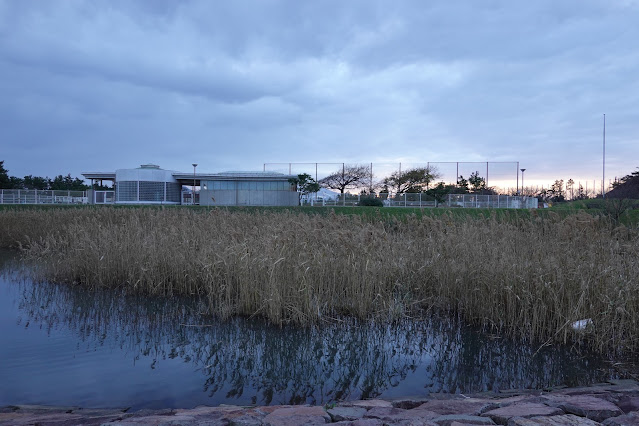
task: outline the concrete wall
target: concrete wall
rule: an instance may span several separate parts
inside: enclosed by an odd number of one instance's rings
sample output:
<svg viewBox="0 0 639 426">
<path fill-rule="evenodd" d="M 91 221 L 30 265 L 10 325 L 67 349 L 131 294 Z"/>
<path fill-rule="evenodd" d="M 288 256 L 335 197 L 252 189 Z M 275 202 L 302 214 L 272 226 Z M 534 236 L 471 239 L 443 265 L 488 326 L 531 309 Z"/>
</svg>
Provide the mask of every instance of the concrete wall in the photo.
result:
<svg viewBox="0 0 639 426">
<path fill-rule="evenodd" d="M 217 206 L 297 206 L 299 202 L 298 192 L 294 191 L 268 190 L 253 190 L 237 189 L 223 190 L 201 189 L 200 194 L 200 205 Z"/>
</svg>

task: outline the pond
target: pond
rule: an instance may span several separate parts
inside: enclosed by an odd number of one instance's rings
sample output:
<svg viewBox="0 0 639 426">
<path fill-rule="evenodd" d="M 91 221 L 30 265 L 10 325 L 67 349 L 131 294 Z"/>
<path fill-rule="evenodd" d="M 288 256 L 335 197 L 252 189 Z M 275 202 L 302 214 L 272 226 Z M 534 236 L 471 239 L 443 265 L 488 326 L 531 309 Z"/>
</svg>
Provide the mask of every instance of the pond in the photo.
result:
<svg viewBox="0 0 639 426">
<path fill-rule="evenodd" d="M 576 386 L 602 381 L 615 376 L 608 363 L 599 358 L 578 353 L 569 347 L 551 346 L 544 348 L 490 335 L 450 319 L 407 320 L 392 324 L 347 322 L 304 328 L 271 326 L 257 319 L 236 318 L 222 323 L 201 314 L 197 301 L 126 296 L 114 291 L 91 292 L 72 286 L 35 283 L 15 278 L 4 255 L 4 274 L 0 274 L 0 378 L 0 406 L 15 404 L 72 405 L 88 407 L 188 408 L 204 404 L 325 404 L 333 401 L 376 397 L 387 398 L 426 395 L 433 392 L 460 393 L 521 388 L 542 388 L 561 385 Z"/>
</svg>

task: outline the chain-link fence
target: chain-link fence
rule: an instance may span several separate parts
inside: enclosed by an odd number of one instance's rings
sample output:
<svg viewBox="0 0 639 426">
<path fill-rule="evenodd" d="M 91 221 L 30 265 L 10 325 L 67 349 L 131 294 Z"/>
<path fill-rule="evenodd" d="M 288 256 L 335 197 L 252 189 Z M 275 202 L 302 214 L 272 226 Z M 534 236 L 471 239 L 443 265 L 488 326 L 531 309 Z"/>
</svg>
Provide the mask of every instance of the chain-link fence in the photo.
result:
<svg viewBox="0 0 639 426">
<path fill-rule="evenodd" d="M 89 200 L 85 191 L 50 190 L 28 190 L 6 189 L 0 189 L 0 204 L 88 204 Z"/>
</svg>

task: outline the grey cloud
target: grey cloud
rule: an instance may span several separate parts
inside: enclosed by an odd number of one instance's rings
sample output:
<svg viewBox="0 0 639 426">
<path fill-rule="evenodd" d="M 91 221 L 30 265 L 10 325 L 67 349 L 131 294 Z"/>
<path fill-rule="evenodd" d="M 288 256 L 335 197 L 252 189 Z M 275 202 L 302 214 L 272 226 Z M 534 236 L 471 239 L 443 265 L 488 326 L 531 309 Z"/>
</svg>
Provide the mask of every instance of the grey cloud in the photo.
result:
<svg viewBox="0 0 639 426">
<path fill-rule="evenodd" d="M 530 163 L 527 179 L 598 173 L 602 112 L 610 114 L 611 168 L 632 170 L 639 155 L 637 135 L 639 59 L 636 54 L 639 11 L 636 1 L 608 2 L 603 0 L 518 2 L 461 0 L 450 2 L 396 1 L 262 1 L 212 2 L 204 0 L 180 1 L 43 2 L 26 0 L 0 2 L 0 120 L 9 144 L 1 149 L 11 173 L 28 174 L 78 173 L 85 168 L 108 170 L 153 161 L 172 169 L 185 169 L 196 159 L 205 169 L 258 168 L 263 162 L 300 161 L 408 161 L 519 160 Z"/>
</svg>

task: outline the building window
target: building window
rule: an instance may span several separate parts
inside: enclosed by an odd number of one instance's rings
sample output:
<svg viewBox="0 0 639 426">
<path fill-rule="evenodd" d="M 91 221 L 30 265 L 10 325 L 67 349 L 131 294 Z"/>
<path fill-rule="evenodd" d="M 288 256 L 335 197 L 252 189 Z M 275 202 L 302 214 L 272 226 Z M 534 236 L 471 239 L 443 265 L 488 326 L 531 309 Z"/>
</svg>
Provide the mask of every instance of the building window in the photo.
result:
<svg viewBox="0 0 639 426">
<path fill-rule="evenodd" d="M 203 189 L 233 191 L 237 189 L 239 190 L 260 191 L 290 191 L 292 187 L 290 183 L 286 181 L 240 181 L 232 181 L 225 180 L 221 181 L 209 181 L 203 182 Z"/>
</svg>

